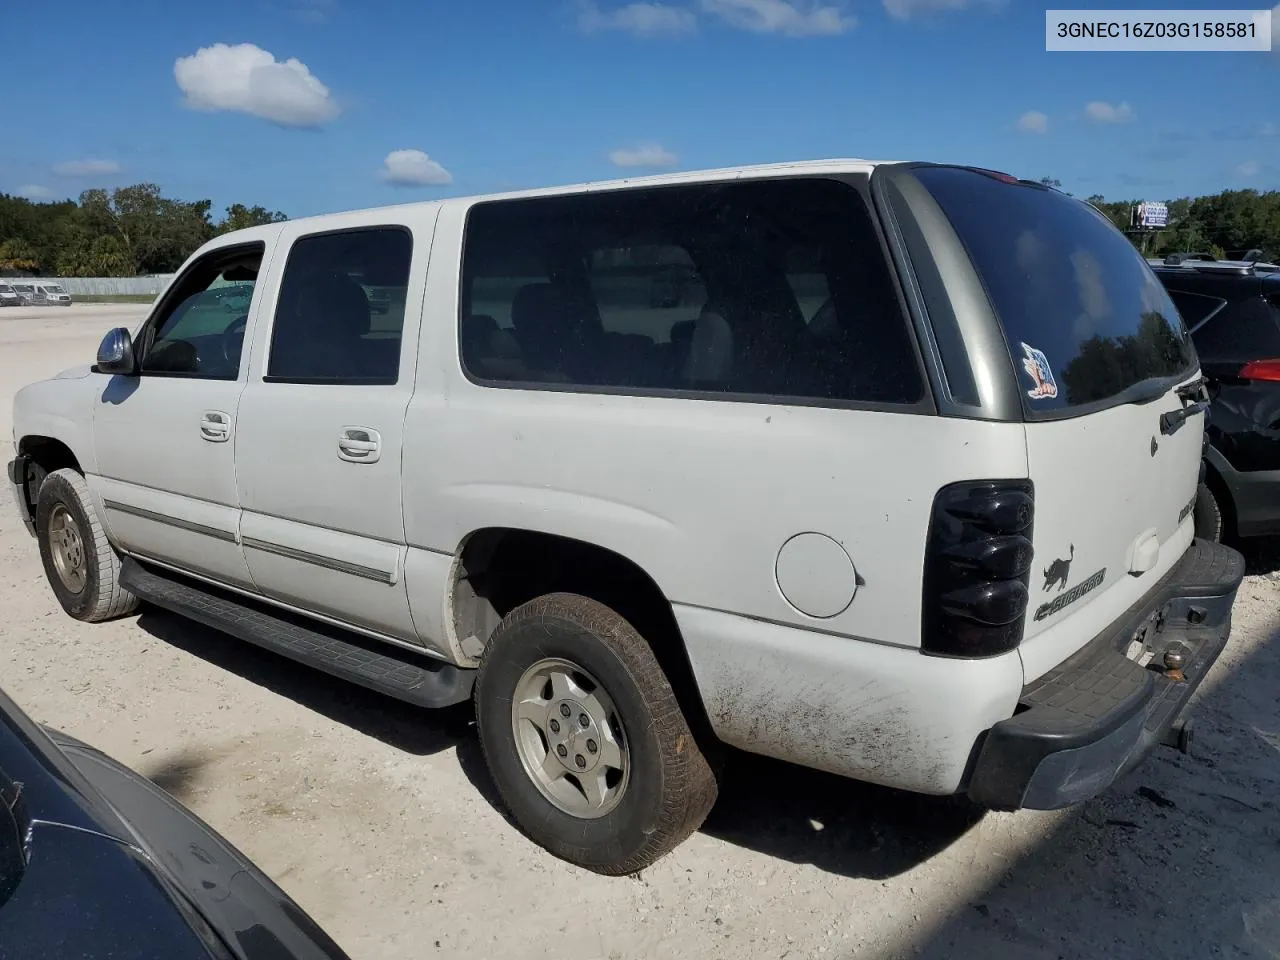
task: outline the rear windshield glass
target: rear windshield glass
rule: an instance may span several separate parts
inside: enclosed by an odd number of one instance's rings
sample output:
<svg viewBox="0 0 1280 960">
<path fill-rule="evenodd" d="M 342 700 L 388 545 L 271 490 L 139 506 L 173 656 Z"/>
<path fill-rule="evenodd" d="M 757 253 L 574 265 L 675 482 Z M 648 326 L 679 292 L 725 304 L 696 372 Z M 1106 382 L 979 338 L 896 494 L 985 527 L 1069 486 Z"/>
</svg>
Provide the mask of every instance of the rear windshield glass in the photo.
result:
<svg viewBox="0 0 1280 960">
<path fill-rule="evenodd" d="M 1006 182 L 968 169 L 921 168 L 914 173 L 940 205 L 967 249 L 1001 323 L 1024 387 L 1024 406 L 1031 416 L 1119 398 L 1136 385 L 1183 376 L 1194 366 L 1194 351 L 1178 312 L 1150 268 L 1129 241 L 1091 206 L 1048 188 Z"/>
</svg>

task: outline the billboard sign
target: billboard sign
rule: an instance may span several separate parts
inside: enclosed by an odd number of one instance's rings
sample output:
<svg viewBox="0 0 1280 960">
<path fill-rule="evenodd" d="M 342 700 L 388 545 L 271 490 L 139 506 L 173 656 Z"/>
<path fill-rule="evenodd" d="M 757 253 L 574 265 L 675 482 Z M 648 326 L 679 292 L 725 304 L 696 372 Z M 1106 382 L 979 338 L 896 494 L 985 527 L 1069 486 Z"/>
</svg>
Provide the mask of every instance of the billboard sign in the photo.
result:
<svg viewBox="0 0 1280 960">
<path fill-rule="evenodd" d="M 1167 227 L 1169 217 L 1167 204 L 1159 202 L 1144 201 L 1135 208 L 1134 215 L 1134 225 L 1139 228 L 1160 229 Z"/>
</svg>

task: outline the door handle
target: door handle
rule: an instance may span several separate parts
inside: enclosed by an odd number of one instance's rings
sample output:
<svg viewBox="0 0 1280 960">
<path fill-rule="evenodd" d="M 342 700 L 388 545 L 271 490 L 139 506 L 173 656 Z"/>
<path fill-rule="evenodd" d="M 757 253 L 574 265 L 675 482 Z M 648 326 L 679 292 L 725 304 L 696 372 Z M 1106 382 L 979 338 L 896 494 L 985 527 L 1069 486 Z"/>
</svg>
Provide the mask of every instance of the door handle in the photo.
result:
<svg viewBox="0 0 1280 960">
<path fill-rule="evenodd" d="M 200 432 L 203 439 L 210 442 L 226 442 L 230 435 L 230 415 L 219 411 L 207 411 L 202 416 L 200 423 Z"/>
<path fill-rule="evenodd" d="M 378 431 L 364 427 L 343 427 L 338 439 L 338 457 L 344 461 L 358 463 L 376 463 L 381 457 L 381 439 Z"/>
</svg>

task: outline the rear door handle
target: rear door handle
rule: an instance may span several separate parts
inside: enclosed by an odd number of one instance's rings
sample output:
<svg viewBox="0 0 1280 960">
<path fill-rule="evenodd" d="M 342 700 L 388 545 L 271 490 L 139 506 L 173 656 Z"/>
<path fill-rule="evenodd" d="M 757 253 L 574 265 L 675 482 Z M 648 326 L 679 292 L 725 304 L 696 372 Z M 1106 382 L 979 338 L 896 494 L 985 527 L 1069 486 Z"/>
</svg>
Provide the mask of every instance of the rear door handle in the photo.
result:
<svg viewBox="0 0 1280 960">
<path fill-rule="evenodd" d="M 376 463 L 381 457 L 381 439 L 378 431 L 365 427 L 352 427 L 342 427 L 338 440 L 338 457 L 344 461 L 356 463 Z"/>
<path fill-rule="evenodd" d="M 199 430 L 203 439 L 210 442 L 225 442 L 229 439 L 231 419 L 228 414 L 218 411 L 207 411 L 202 414 Z"/>
</svg>

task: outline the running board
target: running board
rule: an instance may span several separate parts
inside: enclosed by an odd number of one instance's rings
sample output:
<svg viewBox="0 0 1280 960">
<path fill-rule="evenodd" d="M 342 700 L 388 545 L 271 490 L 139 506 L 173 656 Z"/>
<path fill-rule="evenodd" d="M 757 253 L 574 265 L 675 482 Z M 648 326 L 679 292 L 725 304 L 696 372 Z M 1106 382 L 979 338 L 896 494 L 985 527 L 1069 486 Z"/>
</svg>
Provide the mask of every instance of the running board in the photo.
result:
<svg viewBox="0 0 1280 960">
<path fill-rule="evenodd" d="M 449 706 L 469 699 L 476 672 L 351 634 L 347 631 L 211 587 L 170 572 L 143 565 L 131 558 L 124 558 L 120 584 L 142 600 L 350 682 L 415 705 L 432 708 Z"/>
</svg>

